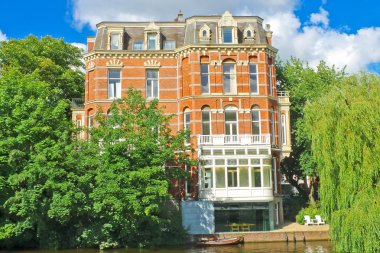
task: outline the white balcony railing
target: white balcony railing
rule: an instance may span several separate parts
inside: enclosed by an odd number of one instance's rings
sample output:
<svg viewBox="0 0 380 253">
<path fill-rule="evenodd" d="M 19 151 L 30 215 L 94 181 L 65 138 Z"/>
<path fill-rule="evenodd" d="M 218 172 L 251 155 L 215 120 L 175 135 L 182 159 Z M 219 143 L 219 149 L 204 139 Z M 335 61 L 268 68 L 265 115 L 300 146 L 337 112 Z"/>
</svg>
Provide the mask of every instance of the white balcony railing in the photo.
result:
<svg viewBox="0 0 380 253">
<path fill-rule="evenodd" d="M 270 144 L 270 134 L 264 134 L 260 135 L 199 135 L 198 138 L 198 145 L 218 145 L 233 144 L 240 145 L 261 144 Z"/>
</svg>

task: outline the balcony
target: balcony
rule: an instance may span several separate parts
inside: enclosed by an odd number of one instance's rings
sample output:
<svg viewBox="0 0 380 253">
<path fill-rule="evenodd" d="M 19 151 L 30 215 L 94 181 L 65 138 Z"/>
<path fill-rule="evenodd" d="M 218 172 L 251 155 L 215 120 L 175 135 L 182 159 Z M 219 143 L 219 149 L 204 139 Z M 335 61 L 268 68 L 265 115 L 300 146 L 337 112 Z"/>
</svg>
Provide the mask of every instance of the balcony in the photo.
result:
<svg viewBox="0 0 380 253">
<path fill-rule="evenodd" d="M 263 144 L 270 144 L 270 134 L 263 134 L 261 135 L 199 135 L 198 138 L 198 146 L 205 145 L 242 145 Z"/>
<path fill-rule="evenodd" d="M 199 193 L 199 198 L 203 200 L 222 201 L 242 201 L 246 200 L 267 201 L 272 201 L 274 196 L 272 187 L 264 187 L 262 188 L 221 188 L 205 189 L 201 189 Z"/>
</svg>

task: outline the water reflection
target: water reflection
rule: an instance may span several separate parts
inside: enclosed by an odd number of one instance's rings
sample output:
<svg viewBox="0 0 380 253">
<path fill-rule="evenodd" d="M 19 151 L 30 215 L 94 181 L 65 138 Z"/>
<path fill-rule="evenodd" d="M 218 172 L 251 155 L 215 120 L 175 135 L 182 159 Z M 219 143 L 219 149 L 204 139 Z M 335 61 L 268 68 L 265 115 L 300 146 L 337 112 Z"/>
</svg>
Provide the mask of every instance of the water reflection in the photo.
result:
<svg viewBox="0 0 380 253">
<path fill-rule="evenodd" d="M 107 253 L 333 253 L 331 242 L 325 241 L 319 241 L 317 242 L 295 243 L 285 243 L 281 242 L 277 243 L 246 243 L 242 245 L 211 247 L 172 248 L 152 249 L 127 249 L 107 250 L 101 251 L 93 249 L 62 250 L 60 251 L 38 250 L 30 251 L 12 251 L 8 253 L 100 253 L 98 252 Z M 5 253 L 5 251 L 0 251 L 1 253 Z"/>
</svg>

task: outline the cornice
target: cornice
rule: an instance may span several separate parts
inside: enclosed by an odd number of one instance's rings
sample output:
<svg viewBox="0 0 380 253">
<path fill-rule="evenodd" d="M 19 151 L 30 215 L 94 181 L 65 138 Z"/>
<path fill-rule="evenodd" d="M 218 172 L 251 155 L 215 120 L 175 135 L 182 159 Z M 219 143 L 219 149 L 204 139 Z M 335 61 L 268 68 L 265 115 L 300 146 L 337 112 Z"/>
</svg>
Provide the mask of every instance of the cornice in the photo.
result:
<svg viewBox="0 0 380 253">
<path fill-rule="evenodd" d="M 99 58 L 176 58 L 184 56 L 187 54 L 195 52 L 198 53 L 205 54 L 209 51 L 225 52 L 228 55 L 241 52 L 251 53 L 253 56 L 259 52 L 265 52 L 274 58 L 277 54 L 278 50 L 271 46 L 266 44 L 258 45 L 252 45 L 234 44 L 232 45 L 187 45 L 176 49 L 172 51 L 160 50 L 141 50 L 137 51 L 133 50 L 95 50 L 82 56 L 86 62 L 87 61 Z"/>
</svg>

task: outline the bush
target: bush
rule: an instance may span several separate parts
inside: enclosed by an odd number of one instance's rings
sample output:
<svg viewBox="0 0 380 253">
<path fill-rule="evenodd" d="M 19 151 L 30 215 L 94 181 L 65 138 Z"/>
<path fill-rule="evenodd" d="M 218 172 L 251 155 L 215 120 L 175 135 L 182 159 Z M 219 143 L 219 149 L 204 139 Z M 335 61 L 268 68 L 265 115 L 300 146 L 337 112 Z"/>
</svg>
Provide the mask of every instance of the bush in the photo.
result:
<svg viewBox="0 0 380 253">
<path fill-rule="evenodd" d="M 304 217 L 305 215 L 309 215 L 312 219 L 316 216 L 314 215 L 319 215 L 320 213 L 319 206 L 317 205 L 313 205 L 315 206 L 311 206 L 301 209 L 299 213 L 297 214 L 296 218 L 296 222 L 303 225 L 304 223 Z"/>
</svg>

